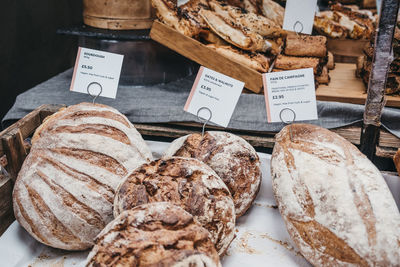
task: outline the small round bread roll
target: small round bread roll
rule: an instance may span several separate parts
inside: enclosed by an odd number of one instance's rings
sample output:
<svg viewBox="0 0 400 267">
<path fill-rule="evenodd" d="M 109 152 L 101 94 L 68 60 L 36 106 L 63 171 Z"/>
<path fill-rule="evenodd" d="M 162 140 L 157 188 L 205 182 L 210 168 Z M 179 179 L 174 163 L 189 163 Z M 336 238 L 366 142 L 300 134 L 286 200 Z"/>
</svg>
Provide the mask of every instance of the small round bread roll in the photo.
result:
<svg viewBox="0 0 400 267">
<path fill-rule="evenodd" d="M 164 201 L 171 202 L 181 207 L 194 216 L 194 220 L 207 229 L 211 235 L 211 239 L 214 243 L 219 254 L 222 255 L 226 250 L 234 236 L 235 216 L 234 204 L 228 189 L 223 182 L 211 168 L 196 159 L 174 157 L 172 158 L 156 160 L 141 166 L 128 175 L 124 181 L 117 190 L 114 202 L 114 216 L 117 217 L 122 211 L 131 209 L 139 205 L 147 203 Z"/>
<path fill-rule="evenodd" d="M 113 219 L 113 203 L 115 191 L 119 184 L 126 175 L 140 165 L 153 159 L 150 151 L 143 139 L 126 117 L 113 108 L 103 105 L 87 103 L 81 103 L 64 109 L 51 116 L 36 132 L 32 148 L 20 171 L 13 190 L 13 204 L 15 216 L 19 223 L 38 241 L 52 247 L 69 250 L 84 250 L 92 247 L 94 239 L 103 228 Z"/>
<path fill-rule="evenodd" d="M 195 158 L 205 163 L 212 168 L 225 183 L 228 187 L 233 197 L 237 217 L 243 215 L 251 206 L 256 197 L 261 185 L 261 175 L 259 158 L 254 148 L 242 138 L 227 132 L 213 131 L 205 133 L 203 138 L 201 134 L 193 134 L 185 136 L 175 140 L 165 152 L 165 157 L 175 156 Z"/>
<path fill-rule="evenodd" d="M 221 267 L 219 257 L 211 240 L 210 240 L 208 231 L 193 221 L 193 216 L 181 208 L 170 203 L 164 202 L 157 202 L 148 204 L 141 205 L 131 210 L 124 211 L 103 230 L 96 239 L 94 247 L 88 256 L 87 262 L 87 266 L 131 266 L 144 267 L 148 266 L 181 267 Z"/>
</svg>

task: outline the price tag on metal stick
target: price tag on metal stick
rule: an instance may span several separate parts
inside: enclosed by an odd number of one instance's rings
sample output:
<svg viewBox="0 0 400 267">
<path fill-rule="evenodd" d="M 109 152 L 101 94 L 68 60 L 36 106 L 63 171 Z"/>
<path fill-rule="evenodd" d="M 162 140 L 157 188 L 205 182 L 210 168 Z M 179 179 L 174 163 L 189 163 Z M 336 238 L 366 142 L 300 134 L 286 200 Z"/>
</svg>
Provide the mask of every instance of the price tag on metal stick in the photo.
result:
<svg viewBox="0 0 400 267">
<path fill-rule="evenodd" d="M 116 98 L 120 75 L 124 56 L 122 55 L 80 47 L 78 52 L 73 74 L 70 90 L 73 91 L 83 93 L 87 93 L 91 95 L 101 96 L 111 98 Z M 102 88 L 100 94 L 91 94 L 89 91 L 89 87 L 94 87 L 93 84 Z"/>
<path fill-rule="evenodd" d="M 318 119 L 315 90 L 314 76 L 312 67 L 307 69 L 301 69 L 297 70 L 268 73 L 263 74 L 264 91 L 265 99 L 268 121 L 269 123 L 276 122 L 314 120 Z M 285 112 L 289 110 L 292 112 Z"/>
<path fill-rule="evenodd" d="M 198 116 L 205 118 L 208 116 L 204 117 L 199 110 L 204 110 L 206 107 L 211 115 L 209 121 L 224 127 L 227 127 L 240 96 L 244 86 L 243 82 L 237 80 L 207 68 L 201 66 L 191 91 L 184 108 L 185 111 Z"/>
<path fill-rule="evenodd" d="M 284 20 L 283 27 L 284 30 L 293 31 L 300 33 L 307 34 L 311 34 L 312 32 L 315 14 L 317 10 L 317 0 L 287 0 L 286 3 Z"/>
</svg>

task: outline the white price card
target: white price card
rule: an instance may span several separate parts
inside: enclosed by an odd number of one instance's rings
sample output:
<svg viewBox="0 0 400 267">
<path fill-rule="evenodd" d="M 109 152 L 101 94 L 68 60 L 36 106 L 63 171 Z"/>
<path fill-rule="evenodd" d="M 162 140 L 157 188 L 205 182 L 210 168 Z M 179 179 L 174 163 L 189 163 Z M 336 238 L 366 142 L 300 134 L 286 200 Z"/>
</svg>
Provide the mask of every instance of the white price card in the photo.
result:
<svg viewBox="0 0 400 267">
<path fill-rule="evenodd" d="M 263 74 L 264 91 L 266 106 L 268 121 L 269 123 L 276 122 L 286 122 L 310 120 L 317 120 L 318 118 L 316 101 L 314 75 L 312 67 L 305 69 L 268 73 Z"/>
<path fill-rule="evenodd" d="M 231 118 L 244 86 L 243 82 L 237 80 L 202 66 L 199 70 L 191 91 L 184 108 L 185 111 L 198 116 L 204 119 L 211 117 L 210 121 L 223 127 L 227 127 Z"/>
<path fill-rule="evenodd" d="M 90 88 L 90 94 L 116 99 L 116 97 L 123 59 L 123 55 L 85 48 L 79 47 L 74 69 L 70 90 L 73 91 L 83 93 L 89 93 L 89 86 Z M 94 87 L 101 87 L 100 89 L 94 88 Z M 93 88 L 90 86 L 96 84 Z"/>
<path fill-rule="evenodd" d="M 284 19 L 283 28 L 285 30 L 292 31 L 305 34 L 311 34 L 312 32 L 315 14 L 317 10 L 317 0 L 287 0 L 286 3 Z"/>
</svg>

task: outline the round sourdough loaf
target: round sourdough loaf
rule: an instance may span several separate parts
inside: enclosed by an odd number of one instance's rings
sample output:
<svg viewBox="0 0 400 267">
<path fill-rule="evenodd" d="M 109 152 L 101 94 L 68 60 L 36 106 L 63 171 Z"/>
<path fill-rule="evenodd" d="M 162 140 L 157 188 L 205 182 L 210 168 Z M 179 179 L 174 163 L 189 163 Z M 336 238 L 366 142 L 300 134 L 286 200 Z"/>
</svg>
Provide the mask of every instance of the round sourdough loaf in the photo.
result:
<svg viewBox="0 0 400 267">
<path fill-rule="evenodd" d="M 220 255 L 224 253 L 234 237 L 235 217 L 234 205 L 228 189 L 223 182 L 211 168 L 196 159 L 174 157 L 154 161 L 143 165 L 132 172 L 127 177 L 117 190 L 114 202 L 114 217 L 118 216 L 122 211 L 131 209 L 142 204 L 154 202 L 161 202 L 165 201 L 173 203 L 181 207 L 194 216 L 194 220 L 207 229 L 211 235 L 211 239 L 214 243 Z"/>
<path fill-rule="evenodd" d="M 271 161 L 271 166 L 274 194 L 289 233 L 305 258 L 315 266 L 400 266 L 400 214 L 393 198 L 380 172 L 357 148 L 343 138 L 325 129 L 316 126 L 303 124 L 294 124 L 284 128 L 276 137 L 276 142 Z"/>
<path fill-rule="evenodd" d="M 164 202 L 158 202 L 141 205 L 131 210 L 124 211 L 103 230 L 95 240 L 95 245 L 89 255 L 87 261 L 87 266 L 131 266 L 144 267 L 148 266 L 181 267 L 220 267 L 219 257 L 206 229 L 194 222 L 193 216 L 181 208 L 170 203 Z"/>
<path fill-rule="evenodd" d="M 113 218 L 112 208 L 115 190 L 123 177 L 140 165 L 151 160 L 151 152 L 140 135 L 126 117 L 111 107 L 97 104 L 82 103 L 64 109 L 54 114 L 40 127 L 35 135 L 31 151 L 24 162 L 14 187 L 13 196 L 13 202 L 15 217 L 24 228 L 40 242 L 53 247 L 70 250 L 83 250 L 92 246 L 94 238 Z"/>
<path fill-rule="evenodd" d="M 165 152 L 165 156 L 178 156 L 182 157 L 195 158 L 205 163 L 213 169 L 229 188 L 233 198 L 237 217 L 243 215 L 251 206 L 256 197 L 261 185 L 261 175 L 259 158 L 256 152 L 252 146 L 242 138 L 227 132 L 213 131 L 205 133 L 204 137 L 200 134 L 192 134 L 176 139 Z"/>
</svg>

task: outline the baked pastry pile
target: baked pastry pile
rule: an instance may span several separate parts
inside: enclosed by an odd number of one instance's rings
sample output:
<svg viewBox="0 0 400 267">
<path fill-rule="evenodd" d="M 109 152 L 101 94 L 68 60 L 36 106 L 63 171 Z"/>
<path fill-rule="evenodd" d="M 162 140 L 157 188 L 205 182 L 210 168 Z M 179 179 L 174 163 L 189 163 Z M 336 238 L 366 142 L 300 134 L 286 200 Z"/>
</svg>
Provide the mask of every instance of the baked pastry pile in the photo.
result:
<svg viewBox="0 0 400 267">
<path fill-rule="evenodd" d="M 14 186 L 13 201 L 15 216 L 19 223 L 38 241 L 52 247 L 68 250 L 85 250 L 95 245 L 87 260 L 87 266 L 169 266 L 192 267 L 220 267 L 219 256 L 224 255 L 234 237 L 236 218 L 244 214 L 251 206 L 259 190 L 261 182 L 260 162 L 254 148 L 241 138 L 225 132 L 208 132 L 203 136 L 196 134 L 181 138 L 172 143 L 161 160 L 152 160 L 151 152 L 140 135 L 126 117 L 113 108 L 98 104 L 83 103 L 62 109 L 46 119 L 36 131 L 32 139 L 32 148 L 22 167 Z"/>
<path fill-rule="evenodd" d="M 314 29 L 321 34 L 333 38 L 365 39 L 370 40 L 375 30 L 377 19 L 370 10 L 360 10 L 357 5 L 346 6 L 339 3 L 336 3 L 330 6 L 331 11 L 323 11 L 316 14 L 314 22 Z"/>
<path fill-rule="evenodd" d="M 393 43 L 393 52 L 394 58 L 392 62 L 388 73 L 385 94 L 390 95 L 398 95 L 400 92 L 400 23 L 398 22 L 395 32 Z M 357 63 L 357 67 L 356 76 L 362 78 L 362 79 L 367 89 L 368 85 L 373 63 L 372 63 L 374 51 L 374 38 L 372 38 L 370 42 L 365 46 L 364 51 L 365 55 L 359 58 Z"/>
<path fill-rule="evenodd" d="M 233 0 L 191 0 L 185 4 L 178 7 L 174 1 L 168 0 L 151 0 L 160 21 L 170 26 L 185 35 L 197 39 L 210 48 L 230 59 L 262 73 L 273 71 L 291 70 L 311 67 L 315 69 L 316 79 L 321 84 L 329 84 L 329 69 L 325 67 L 328 60 L 328 56 L 325 37 L 319 36 L 310 37 L 301 35 L 297 38 L 287 34 L 282 28 L 284 16 L 284 8 L 272 0 L 247 0 L 243 1 Z"/>
</svg>

